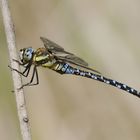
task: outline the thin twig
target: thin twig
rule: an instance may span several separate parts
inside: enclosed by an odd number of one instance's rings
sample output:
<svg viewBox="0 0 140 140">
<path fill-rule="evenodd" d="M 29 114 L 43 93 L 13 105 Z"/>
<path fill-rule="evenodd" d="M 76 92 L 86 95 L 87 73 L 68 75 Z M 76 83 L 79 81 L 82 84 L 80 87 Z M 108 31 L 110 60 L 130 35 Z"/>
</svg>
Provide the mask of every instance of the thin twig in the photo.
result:
<svg viewBox="0 0 140 140">
<path fill-rule="evenodd" d="M 20 125 L 21 133 L 23 140 L 31 140 L 31 136 L 29 127 L 29 123 L 27 113 L 25 104 L 25 100 L 23 92 L 23 89 L 19 90 L 17 89 L 22 86 L 22 82 L 21 77 L 17 72 L 13 71 L 12 70 L 12 74 L 14 85 L 14 90 L 16 101 L 18 114 Z M 19 64 L 12 60 L 15 59 L 17 60 L 18 57 L 17 56 L 15 44 L 15 38 L 13 22 L 12 21 L 10 11 L 8 5 L 8 1 L 6 0 L 0 0 L 0 2 L 3 18 L 4 24 L 6 35 L 8 47 L 10 59 L 11 64 L 11 68 L 12 67 L 18 70 L 19 70 Z"/>
</svg>

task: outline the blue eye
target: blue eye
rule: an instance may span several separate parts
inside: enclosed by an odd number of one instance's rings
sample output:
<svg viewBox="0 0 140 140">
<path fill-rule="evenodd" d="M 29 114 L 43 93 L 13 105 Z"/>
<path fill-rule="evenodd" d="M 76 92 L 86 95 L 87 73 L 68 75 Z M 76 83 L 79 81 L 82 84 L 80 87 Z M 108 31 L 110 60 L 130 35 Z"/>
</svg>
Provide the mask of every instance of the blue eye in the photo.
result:
<svg viewBox="0 0 140 140">
<path fill-rule="evenodd" d="M 32 58 L 34 50 L 30 47 L 29 48 L 25 48 L 20 50 L 20 58 L 21 62 L 26 63 L 28 63 Z"/>
<path fill-rule="evenodd" d="M 35 51 L 31 48 L 26 48 L 25 53 L 28 53 L 26 54 L 31 53 L 31 54 Z"/>
<path fill-rule="evenodd" d="M 26 60 L 30 60 L 32 57 L 33 53 L 33 49 L 31 48 L 27 48 L 25 51 L 24 56 L 25 54 L 25 58 Z"/>
</svg>

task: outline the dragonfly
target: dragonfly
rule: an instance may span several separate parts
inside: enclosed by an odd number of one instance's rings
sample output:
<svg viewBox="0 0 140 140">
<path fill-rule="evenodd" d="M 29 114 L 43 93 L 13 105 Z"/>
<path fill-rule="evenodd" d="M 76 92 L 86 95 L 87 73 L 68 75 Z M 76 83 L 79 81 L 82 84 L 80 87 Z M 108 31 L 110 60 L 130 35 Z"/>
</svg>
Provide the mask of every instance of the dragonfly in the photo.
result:
<svg viewBox="0 0 140 140">
<path fill-rule="evenodd" d="M 40 37 L 40 38 L 44 45 L 44 47 L 39 48 L 36 50 L 35 50 L 31 47 L 20 49 L 19 53 L 20 61 L 16 60 L 13 60 L 20 64 L 25 69 L 21 72 L 16 69 L 12 68 L 11 69 L 18 72 L 20 74 L 25 77 L 29 77 L 28 76 L 30 72 L 32 64 L 33 66 L 33 70 L 31 78 L 29 82 L 21 86 L 20 89 L 26 86 L 31 86 L 39 84 L 39 79 L 38 74 L 37 67 L 41 66 L 42 67 L 48 68 L 61 74 L 68 74 L 85 77 L 88 78 L 105 83 L 106 84 L 113 86 L 125 91 L 138 97 L 140 97 L 140 92 L 133 88 L 127 85 L 112 79 L 108 78 L 104 76 L 98 71 L 89 67 L 87 62 L 82 59 L 78 57 L 72 53 L 65 51 L 65 49 L 59 45 L 52 41 L 46 38 L 42 37 Z M 35 79 L 36 77 L 36 81 Z"/>
</svg>

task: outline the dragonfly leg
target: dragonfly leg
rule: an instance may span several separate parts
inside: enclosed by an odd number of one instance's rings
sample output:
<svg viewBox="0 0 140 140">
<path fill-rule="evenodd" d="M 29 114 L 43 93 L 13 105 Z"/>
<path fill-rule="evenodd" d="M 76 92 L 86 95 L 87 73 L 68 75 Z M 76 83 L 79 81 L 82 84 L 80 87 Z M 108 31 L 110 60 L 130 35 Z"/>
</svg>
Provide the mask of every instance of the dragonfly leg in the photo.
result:
<svg viewBox="0 0 140 140">
<path fill-rule="evenodd" d="M 39 84 L 39 81 L 38 74 L 36 66 L 34 66 L 33 72 L 30 82 L 23 85 L 21 85 L 23 86 L 18 89 L 20 89 L 26 86 L 33 86 Z M 36 83 L 33 83 L 34 77 L 36 77 Z"/>
<path fill-rule="evenodd" d="M 19 61 L 15 59 L 11 59 L 16 62 L 20 65 L 24 67 L 25 67 L 24 64 Z"/>
<path fill-rule="evenodd" d="M 22 76 L 27 77 L 29 73 L 31 67 L 31 65 L 28 65 L 25 67 L 25 70 L 23 72 L 21 72 L 16 69 L 12 68 L 11 66 L 8 65 L 8 66 L 11 70 L 18 72 L 19 74 L 21 74 Z M 27 73 L 26 72 L 27 72 Z M 25 74 L 26 73 L 26 74 Z"/>
</svg>

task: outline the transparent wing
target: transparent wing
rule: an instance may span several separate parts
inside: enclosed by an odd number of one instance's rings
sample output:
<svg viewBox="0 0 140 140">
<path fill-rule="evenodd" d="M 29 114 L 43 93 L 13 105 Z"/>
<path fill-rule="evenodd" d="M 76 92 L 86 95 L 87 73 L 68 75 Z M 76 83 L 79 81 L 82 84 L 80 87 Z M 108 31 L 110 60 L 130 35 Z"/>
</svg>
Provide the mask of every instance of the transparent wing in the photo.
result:
<svg viewBox="0 0 140 140">
<path fill-rule="evenodd" d="M 74 62 L 76 62 L 82 65 L 87 66 L 88 66 L 88 63 L 83 60 L 80 58 L 71 53 L 68 52 L 63 49 L 65 48 L 63 48 L 57 44 L 50 40 L 46 38 L 42 37 L 39 38 L 43 41 L 43 42 L 46 49 L 50 52 L 56 56 L 59 56 L 57 57 L 61 56 L 61 58 L 66 59 L 70 61 L 70 60 Z"/>
<path fill-rule="evenodd" d="M 88 66 L 88 63 L 81 59 L 82 58 L 77 57 L 74 55 L 68 55 L 64 56 L 56 55 L 54 56 L 58 59 L 56 60 L 59 60 L 71 63 L 76 65 L 83 66 Z"/>
<path fill-rule="evenodd" d="M 57 58 L 57 60 L 64 62 L 66 62 L 79 66 L 92 71 L 97 73 L 99 74 L 101 73 L 97 71 L 88 67 L 88 63 L 86 62 L 82 59 L 76 56 L 75 55 L 64 50 L 64 48 L 63 48 L 57 44 L 50 40 L 46 38 L 42 37 L 39 38 L 43 41 L 45 48 Z"/>
<path fill-rule="evenodd" d="M 46 38 L 42 37 L 39 38 L 43 41 L 43 42 L 46 49 L 51 52 L 55 54 L 58 53 L 59 53 L 72 54 L 70 53 L 65 51 L 64 48 L 63 48 L 54 42 Z"/>
<path fill-rule="evenodd" d="M 88 66 L 88 65 L 84 60 L 85 64 L 84 66 L 83 64 L 83 60 L 79 58 L 71 55 L 69 55 L 64 57 L 62 56 L 57 56 L 56 58 L 60 61 L 68 63 L 73 64 L 75 65 L 83 68 L 97 73 L 100 74 L 102 74 L 100 72 L 89 67 Z M 82 60 L 82 64 L 81 61 Z"/>
</svg>

